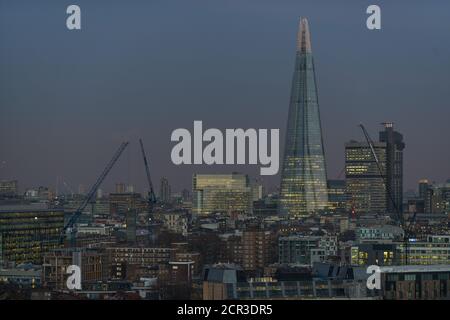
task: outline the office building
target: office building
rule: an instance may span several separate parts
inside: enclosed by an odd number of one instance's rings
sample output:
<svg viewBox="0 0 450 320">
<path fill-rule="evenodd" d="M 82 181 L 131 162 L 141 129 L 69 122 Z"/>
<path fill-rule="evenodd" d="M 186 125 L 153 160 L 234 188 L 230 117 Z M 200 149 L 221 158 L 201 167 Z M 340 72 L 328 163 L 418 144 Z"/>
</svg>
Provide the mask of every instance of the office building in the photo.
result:
<svg viewBox="0 0 450 320">
<path fill-rule="evenodd" d="M 387 207 L 388 212 L 393 213 L 403 213 L 403 151 L 405 147 L 402 134 L 394 130 L 393 123 L 389 122 L 383 123 L 384 127 L 384 131 L 379 132 L 379 141 L 386 143 L 386 177 Z"/>
<path fill-rule="evenodd" d="M 64 224 L 64 214 L 63 210 L 32 209 L 25 207 L 23 208 L 0 209 L 0 262 L 15 262 L 16 264 L 25 263 L 41 264 L 44 253 L 62 246 L 60 242 L 60 237 Z"/>
<path fill-rule="evenodd" d="M 233 173 L 231 174 L 195 174 L 193 177 L 193 213 L 197 215 L 206 215 L 217 212 L 232 214 L 232 212 L 237 212 L 245 214 L 252 214 L 252 194 L 248 176 L 243 174 Z"/>
<path fill-rule="evenodd" d="M 386 143 L 382 142 L 372 144 L 380 166 L 379 168 L 373 155 L 370 146 L 365 142 L 351 141 L 345 144 L 345 160 L 346 182 L 347 204 L 347 210 L 357 215 L 372 213 L 385 213 L 387 210 L 387 195 L 384 181 L 386 169 Z"/>
<path fill-rule="evenodd" d="M 305 216 L 325 210 L 328 204 L 327 187 L 327 178 L 320 116 L 314 62 L 311 47 L 310 34 L 307 19 L 301 18 L 298 33 L 294 76 L 293 76 L 285 142 L 284 160 L 282 164 L 279 209 L 279 214 L 294 216 Z"/>
</svg>

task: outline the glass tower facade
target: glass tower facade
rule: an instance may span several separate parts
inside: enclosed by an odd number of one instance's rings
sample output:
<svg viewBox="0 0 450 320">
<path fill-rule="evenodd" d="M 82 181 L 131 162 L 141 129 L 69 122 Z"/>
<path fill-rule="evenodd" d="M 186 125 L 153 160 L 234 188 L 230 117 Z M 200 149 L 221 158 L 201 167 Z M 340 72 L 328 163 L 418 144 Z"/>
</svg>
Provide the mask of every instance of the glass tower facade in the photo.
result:
<svg viewBox="0 0 450 320">
<path fill-rule="evenodd" d="M 387 196 L 384 180 L 386 173 L 386 143 L 378 142 L 373 144 L 374 151 L 380 163 L 380 169 L 378 167 L 369 145 L 365 142 L 349 141 L 345 146 L 345 163 L 346 177 L 347 209 L 357 215 L 372 213 L 379 213 L 383 214 L 386 212 Z"/>
<path fill-rule="evenodd" d="M 285 142 L 284 158 L 281 176 L 281 184 L 279 208 L 279 213 L 292 216 L 306 216 L 326 209 L 328 202 L 326 170 L 317 90 L 313 58 L 308 23 L 307 19 L 303 18 L 300 21 L 297 42 L 295 69 L 292 82 L 291 94 Z"/>
</svg>

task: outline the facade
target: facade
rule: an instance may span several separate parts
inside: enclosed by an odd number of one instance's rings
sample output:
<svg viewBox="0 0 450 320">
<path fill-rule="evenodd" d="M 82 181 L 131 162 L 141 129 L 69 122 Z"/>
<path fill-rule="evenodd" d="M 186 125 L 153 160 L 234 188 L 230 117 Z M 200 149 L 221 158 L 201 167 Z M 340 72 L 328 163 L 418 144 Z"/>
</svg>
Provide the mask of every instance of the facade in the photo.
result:
<svg viewBox="0 0 450 320">
<path fill-rule="evenodd" d="M 417 265 L 432 265 L 443 264 L 450 265 L 450 235 L 430 235 L 423 241 L 409 241 L 407 248 L 407 252 L 408 264 Z M 404 245 L 399 243 L 399 249 L 403 254 L 404 250 Z"/>
<path fill-rule="evenodd" d="M 236 265 L 223 264 L 221 265 L 208 266 L 205 270 L 203 276 L 203 300 L 230 300 L 243 299 L 247 300 L 258 299 L 302 299 L 357 298 L 364 298 L 369 296 L 365 279 L 314 279 L 309 275 L 299 277 L 295 275 L 284 277 L 270 277 L 247 279 L 243 271 Z"/>
<path fill-rule="evenodd" d="M 386 192 L 390 192 L 391 196 L 387 195 L 387 208 L 390 213 L 403 212 L 403 150 L 405 147 L 402 134 L 394 130 L 393 123 L 384 123 L 384 131 L 379 132 L 379 141 L 386 143 Z"/>
<path fill-rule="evenodd" d="M 333 213 L 342 213 L 346 212 L 346 206 L 347 202 L 346 195 L 346 184 L 345 180 L 327 180 L 328 194 L 328 210 Z"/>
<path fill-rule="evenodd" d="M 60 242 L 60 237 L 64 224 L 64 210 L 28 209 L 12 209 L 10 210 L 0 210 L 0 262 L 3 261 L 15 262 L 16 264 L 27 263 L 41 264 L 44 253 L 62 246 Z"/>
<path fill-rule="evenodd" d="M 1 180 L 0 183 L 0 198 L 5 197 L 13 197 L 17 195 L 18 193 L 18 181 L 16 180 Z"/>
<path fill-rule="evenodd" d="M 228 213 L 237 212 L 245 214 L 252 214 L 252 192 L 248 176 L 243 174 L 234 173 L 232 174 L 195 174 L 193 177 L 193 213 L 197 215 L 207 215 L 216 212 Z"/>
<path fill-rule="evenodd" d="M 398 250 L 398 245 L 394 243 L 361 243 L 351 247 L 351 264 L 361 266 L 377 265 L 381 266 L 392 265 L 400 265 L 402 262 L 402 257 Z"/>
<path fill-rule="evenodd" d="M 170 212 L 162 214 L 161 217 L 163 220 L 164 225 L 169 231 L 186 236 L 188 235 L 189 219 L 189 218 L 186 212 L 179 212 L 173 211 L 175 212 Z"/>
<path fill-rule="evenodd" d="M 345 160 L 346 182 L 347 204 L 348 210 L 357 215 L 372 213 L 385 213 L 387 209 L 387 195 L 384 181 L 386 169 L 386 143 L 374 143 L 373 147 L 379 161 L 381 170 L 383 174 L 381 174 L 375 159 L 368 144 L 364 142 L 351 141 L 345 144 Z"/>
<path fill-rule="evenodd" d="M 119 214 L 125 215 L 129 210 L 136 210 L 137 213 L 145 212 L 147 209 L 147 202 L 143 199 L 139 193 L 113 193 L 109 195 L 109 202 L 110 214 L 114 215 Z"/>
<path fill-rule="evenodd" d="M 333 236 L 327 236 L 323 237 L 317 236 L 290 235 L 288 236 L 280 237 L 278 241 L 279 259 L 279 264 L 288 264 L 311 265 L 315 262 L 322 262 L 328 257 L 337 255 L 337 247 L 338 245 L 337 238 Z"/>
<path fill-rule="evenodd" d="M 314 66 L 308 23 L 306 19 L 301 18 L 297 39 L 297 45 L 295 67 L 292 83 L 291 94 L 285 142 L 284 160 L 282 165 L 279 210 L 279 214 L 294 216 L 305 216 L 325 210 L 328 204 L 327 187 L 327 179 L 320 116 Z"/>
<path fill-rule="evenodd" d="M 416 266 L 412 265 L 410 266 L 404 266 L 382 267 L 380 271 L 381 273 L 381 288 L 384 299 L 389 300 L 450 300 L 450 265 L 444 265 Z"/>
<path fill-rule="evenodd" d="M 429 191 L 428 199 L 429 197 L 429 204 L 431 213 L 439 213 L 450 214 L 450 182 L 446 182 L 448 183 L 438 184 L 432 187 Z"/>
<path fill-rule="evenodd" d="M 273 244 L 275 243 L 272 232 L 264 230 L 245 230 L 242 234 L 242 256 L 241 260 L 243 269 L 248 271 L 252 271 L 261 270 L 266 266 L 271 263 L 274 256 Z"/>
<path fill-rule="evenodd" d="M 42 286 L 55 289 L 67 289 L 66 281 L 69 275 L 67 271 L 68 266 L 73 265 L 79 266 L 81 270 L 81 284 L 83 288 L 83 282 L 93 282 L 105 280 L 109 277 L 109 266 L 106 254 L 103 251 L 94 249 L 72 249 L 67 248 L 54 250 L 45 254 L 42 266 Z"/>
</svg>

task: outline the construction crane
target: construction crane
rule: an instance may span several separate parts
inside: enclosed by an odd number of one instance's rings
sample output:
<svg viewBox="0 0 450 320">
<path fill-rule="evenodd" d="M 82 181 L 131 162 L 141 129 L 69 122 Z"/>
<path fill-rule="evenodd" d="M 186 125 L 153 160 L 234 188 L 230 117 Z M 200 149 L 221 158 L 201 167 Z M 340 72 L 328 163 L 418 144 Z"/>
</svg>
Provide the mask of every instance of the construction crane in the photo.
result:
<svg viewBox="0 0 450 320">
<path fill-rule="evenodd" d="M 142 139 L 139 139 L 140 146 L 145 167 L 147 180 L 149 186 L 148 197 L 148 202 L 149 212 L 152 212 L 153 206 L 156 202 L 156 197 L 154 191 L 152 182 L 148 163 L 143 144 Z"/>
<path fill-rule="evenodd" d="M 97 190 L 108 174 L 129 143 L 127 142 L 123 142 L 115 153 L 112 158 L 91 188 L 88 194 L 82 203 L 72 215 L 64 227 L 61 234 L 61 241 L 62 243 L 67 232 L 69 230 L 71 247 L 75 246 L 76 227 L 76 223 L 83 211 L 89 203 L 89 201 L 93 198 L 97 191 Z"/>
<path fill-rule="evenodd" d="M 399 225 L 404 231 L 404 237 L 405 259 L 405 263 L 407 266 L 408 262 L 408 248 L 411 223 L 409 227 L 406 224 L 402 213 L 399 209 L 392 195 L 392 191 L 388 187 L 385 175 L 383 172 L 381 165 L 375 151 L 373 142 L 363 124 L 359 124 L 362 130 L 366 140 L 369 146 L 378 168 L 380 174 L 383 180 L 383 183 L 387 191 L 388 196 L 393 206 L 395 213 L 397 217 L 397 221 Z M 415 217 L 414 215 L 413 221 L 415 221 Z"/>
</svg>

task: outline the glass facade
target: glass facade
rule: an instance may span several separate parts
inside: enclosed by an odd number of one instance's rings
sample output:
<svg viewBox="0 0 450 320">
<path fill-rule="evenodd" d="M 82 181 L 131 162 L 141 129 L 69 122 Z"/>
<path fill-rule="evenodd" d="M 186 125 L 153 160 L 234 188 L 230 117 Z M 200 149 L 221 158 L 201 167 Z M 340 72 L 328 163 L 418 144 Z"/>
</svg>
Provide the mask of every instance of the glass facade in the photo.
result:
<svg viewBox="0 0 450 320">
<path fill-rule="evenodd" d="M 237 212 L 247 214 L 252 214 L 252 192 L 248 176 L 243 174 L 195 174 L 193 177 L 193 213 L 199 215 L 205 215 L 217 212 L 228 213 Z"/>
<path fill-rule="evenodd" d="M 287 214 L 293 216 L 305 216 L 325 209 L 328 201 L 326 169 L 324 154 L 320 116 L 313 58 L 311 47 L 309 30 L 307 21 L 304 17 L 300 22 L 297 40 L 297 47 L 295 67 L 292 83 L 291 94 L 285 142 L 284 158 L 281 179 L 280 202 L 280 214 Z"/>
<path fill-rule="evenodd" d="M 374 157 L 368 144 L 364 142 L 351 141 L 345 145 L 345 159 L 347 203 L 348 209 L 356 214 L 379 213 L 386 213 L 386 203 L 387 205 L 386 188 L 384 183 L 386 168 L 386 143 L 374 143 L 373 147 L 378 159 L 383 175 L 381 174 Z"/>
<path fill-rule="evenodd" d="M 2 210 L 0 213 L 0 260 L 14 262 L 18 264 L 30 262 L 36 264 L 42 263 L 44 253 L 62 246 L 60 242 L 60 235 L 64 225 L 64 212 L 61 210 Z"/>
</svg>

